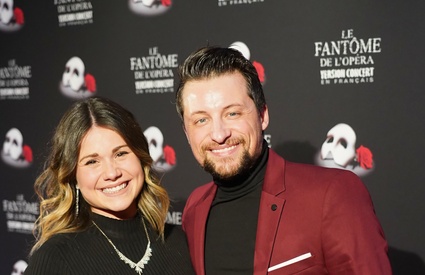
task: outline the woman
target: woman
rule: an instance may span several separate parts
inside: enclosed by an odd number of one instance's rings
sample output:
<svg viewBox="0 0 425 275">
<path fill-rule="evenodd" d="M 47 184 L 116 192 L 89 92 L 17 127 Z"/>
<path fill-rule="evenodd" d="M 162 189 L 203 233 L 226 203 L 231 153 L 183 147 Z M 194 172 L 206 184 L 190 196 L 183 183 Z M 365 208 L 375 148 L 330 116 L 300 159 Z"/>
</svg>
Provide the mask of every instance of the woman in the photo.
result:
<svg viewBox="0 0 425 275">
<path fill-rule="evenodd" d="M 116 103 L 103 98 L 91 98 L 76 103 L 65 113 L 57 128 L 52 141 L 52 149 L 44 170 L 35 183 L 35 190 L 40 199 L 40 214 L 35 227 L 36 242 L 31 251 L 30 259 L 25 274 L 193 274 L 184 233 L 177 227 L 165 224 L 169 203 L 169 197 L 152 170 L 152 160 L 149 154 L 147 142 L 140 127 L 131 113 Z"/>
</svg>

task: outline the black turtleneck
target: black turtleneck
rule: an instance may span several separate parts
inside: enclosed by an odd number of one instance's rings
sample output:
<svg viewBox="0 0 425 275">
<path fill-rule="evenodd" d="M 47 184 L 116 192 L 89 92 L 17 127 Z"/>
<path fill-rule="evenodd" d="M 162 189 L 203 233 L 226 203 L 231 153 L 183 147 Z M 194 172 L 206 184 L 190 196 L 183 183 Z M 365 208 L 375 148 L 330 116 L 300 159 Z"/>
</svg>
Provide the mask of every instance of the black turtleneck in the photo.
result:
<svg viewBox="0 0 425 275">
<path fill-rule="evenodd" d="M 205 266 L 206 274 L 253 274 L 253 267 L 258 213 L 262 187 L 268 158 L 268 146 L 264 140 L 262 151 L 260 156 L 254 165 L 245 173 L 235 178 L 231 181 L 225 181 L 213 180 L 218 187 L 216 195 L 211 207 L 207 223 L 205 246 Z"/>
</svg>

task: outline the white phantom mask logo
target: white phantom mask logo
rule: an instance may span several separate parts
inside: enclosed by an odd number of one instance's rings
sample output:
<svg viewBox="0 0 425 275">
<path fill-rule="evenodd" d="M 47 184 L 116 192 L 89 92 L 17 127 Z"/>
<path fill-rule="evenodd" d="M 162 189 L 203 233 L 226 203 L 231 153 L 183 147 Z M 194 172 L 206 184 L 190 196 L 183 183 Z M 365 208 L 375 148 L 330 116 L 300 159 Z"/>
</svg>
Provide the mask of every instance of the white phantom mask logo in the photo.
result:
<svg viewBox="0 0 425 275">
<path fill-rule="evenodd" d="M 64 73 L 63 74 L 62 78 L 62 82 L 65 87 L 69 86 L 72 90 L 77 91 L 79 91 L 82 87 L 85 81 L 84 75 L 85 71 L 85 66 L 82 60 L 78 57 L 72 57 L 66 64 Z"/>
<path fill-rule="evenodd" d="M 245 43 L 238 41 L 233 43 L 228 47 L 230 48 L 238 51 L 248 60 L 250 60 L 250 51 L 248 47 Z"/>
<path fill-rule="evenodd" d="M 353 161 L 356 155 L 355 148 L 356 139 L 356 135 L 353 129 L 349 125 L 341 123 L 333 127 L 327 134 L 327 138 L 323 144 L 321 150 L 321 155 L 322 159 L 326 159 L 333 158 L 334 162 L 339 165 L 345 167 L 352 161 Z"/>
<path fill-rule="evenodd" d="M 7 132 L 5 140 L 3 146 L 3 153 L 6 155 L 10 156 L 12 159 L 17 160 L 20 158 L 23 152 L 23 138 L 22 134 L 18 129 L 14 128 L 12 128 Z"/>
<path fill-rule="evenodd" d="M 13 6 L 14 4 L 13 0 L 0 0 L 0 19 L 1 23 L 5 24 L 9 24 L 10 23 L 12 19 L 14 14 L 13 10 Z"/>
<path fill-rule="evenodd" d="M 144 131 L 144 134 L 147 140 L 150 154 L 154 162 L 157 162 L 163 155 L 163 146 L 164 138 L 162 133 L 159 128 L 155 127 L 156 126 L 151 126 Z"/>
<path fill-rule="evenodd" d="M 21 259 L 14 264 L 13 269 L 11 275 L 23 275 L 25 270 L 27 267 L 27 263 Z"/>
</svg>

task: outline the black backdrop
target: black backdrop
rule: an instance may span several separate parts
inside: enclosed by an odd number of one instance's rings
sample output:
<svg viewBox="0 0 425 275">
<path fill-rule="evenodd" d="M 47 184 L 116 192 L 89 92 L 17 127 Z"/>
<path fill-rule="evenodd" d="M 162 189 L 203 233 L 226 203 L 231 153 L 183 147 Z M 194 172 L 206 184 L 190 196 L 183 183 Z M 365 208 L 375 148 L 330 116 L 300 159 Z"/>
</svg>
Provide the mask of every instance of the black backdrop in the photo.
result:
<svg viewBox="0 0 425 275">
<path fill-rule="evenodd" d="M 1 146 L 0 175 L 2 211 L 0 217 L 0 274 L 10 274 L 15 263 L 20 260 L 27 261 L 27 253 L 33 240 L 31 229 L 38 212 L 38 203 L 33 191 L 33 181 L 41 170 L 47 151 L 47 143 L 63 111 L 78 98 L 96 95 L 112 98 L 132 111 L 144 129 L 149 129 L 153 139 L 164 142 L 151 149 L 159 156 L 157 163 L 163 177 L 163 182 L 174 201 L 168 222 L 180 224 L 182 209 L 186 198 L 195 187 L 210 180 L 208 175 L 199 168 L 191 154 L 174 107 L 174 92 L 178 82 L 177 67 L 191 51 L 206 45 L 231 46 L 235 41 L 241 51 L 251 53 L 247 57 L 256 64 L 262 77 L 272 121 L 264 135 L 270 146 L 289 160 L 352 170 L 361 176 L 371 194 L 377 214 L 384 228 L 390 247 L 390 256 L 395 274 L 424 274 L 425 244 L 425 208 L 424 195 L 425 169 L 421 168 L 425 161 L 422 143 L 425 139 L 424 80 L 425 1 L 335 1 L 221 0 L 199 1 L 190 0 L 138 1 L 90 1 L 68 0 L 35 1 L 15 0 L 12 13 L 0 9 L 0 132 Z M 354 133 L 356 138 L 348 146 L 357 149 L 365 146 L 374 156 L 367 169 L 358 165 L 359 152 L 351 164 L 343 168 L 331 160 L 321 160 L 320 153 L 329 129 L 344 122 L 350 130 L 337 130 L 343 137 Z M 71 57 L 77 57 L 86 67 L 77 77 L 63 71 Z M 69 78 L 78 88 L 65 87 Z M 348 155 L 343 149 L 335 149 L 334 154 Z M 78 62 L 71 61 L 71 67 L 79 67 Z"/>
</svg>

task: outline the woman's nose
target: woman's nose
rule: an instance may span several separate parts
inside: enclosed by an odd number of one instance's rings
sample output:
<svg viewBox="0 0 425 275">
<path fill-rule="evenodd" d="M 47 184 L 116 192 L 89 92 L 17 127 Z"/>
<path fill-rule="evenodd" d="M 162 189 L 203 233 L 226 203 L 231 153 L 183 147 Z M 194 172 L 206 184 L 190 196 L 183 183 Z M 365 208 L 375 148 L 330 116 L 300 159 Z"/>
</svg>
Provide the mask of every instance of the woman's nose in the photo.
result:
<svg viewBox="0 0 425 275">
<path fill-rule="evenodd" d="M 120 167 L 116 165 L 117 164 L 113 161 L 108 161 L 104 163 L 104 180 L 114 180 L 120 177 L 122 174 Z"/>
</svg>

